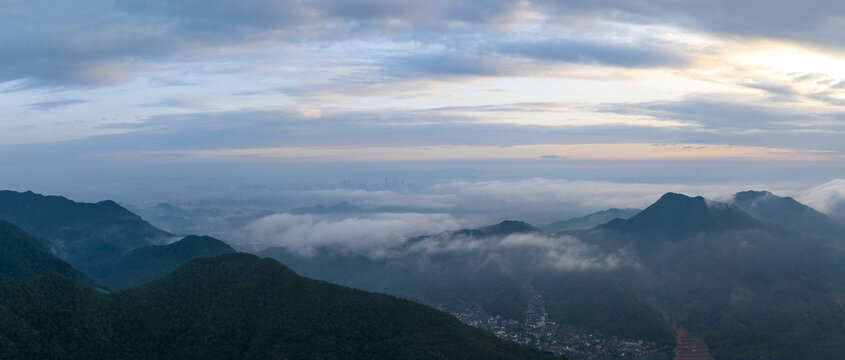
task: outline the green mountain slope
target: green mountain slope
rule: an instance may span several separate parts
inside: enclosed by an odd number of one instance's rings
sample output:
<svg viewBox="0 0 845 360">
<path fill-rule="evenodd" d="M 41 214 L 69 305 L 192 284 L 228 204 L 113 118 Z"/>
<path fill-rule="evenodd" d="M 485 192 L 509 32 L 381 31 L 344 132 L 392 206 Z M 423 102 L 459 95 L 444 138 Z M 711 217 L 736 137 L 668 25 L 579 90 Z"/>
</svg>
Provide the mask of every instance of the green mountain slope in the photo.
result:
<svg viewBox="0 0 845 360">
<path fill-rule="evenodd" d="M 96 203 L 78 203 L 59 196 L 45 196 L 29 192 L 0 191 L 0 219 L 14 223 L 25 231 L 44 240 L 44 244 L 49 250 L 81 271 L 96 280 L 100 279 L 109 272 L 109 268 L 125 253 L 136 248 L 160 243 L 172 235 L 154 227 L 136 215 L 112 201 L 104 201 Z"/>
<path fill-rule="evenodd" d="M 628 220 L 617 220 L 593 230 L 576 233 L 584 241 L 631 254 L 637 265 L 577 276 L 571 273 L 543 273 L 535 277 L 535 287 L 546 298 L 551 318 L 610 333 L 654 335 L 667 334 L 671 325 L 681 325 L 704 339 L 714 356 L 720 359 L 781 359 L 840 358 L 845 356 L 845 314 L 842 307 L 845 290 L 845 253 L 834 244 L 753 219 L 734 206 L 676 194 L 668 194 L 652 206 Z"/>
<path fill-rule="evenodd" d="M 65 276 L 88 286 L 93 286 L 93 282 L 70 265 L 54 256 L 45 249 L 33 238 L 15 225 L 5 221 L 0 221 L 0 273 L 18 280 L 30 278 L 42 274 L 51 272 Z"/>
<path fill-rule="evenodd" d="M 364 292 L 301 277 L 277 261 L 244 254 L 229 254 L 217 257 L 194 260 L 164 278 L 145 285 L 109 295 L 101 294 L 77 285 L 58 275 L 43 276 L 23 282 L 0 279 L 0 302 L 0 357 L 26 359 L 56 358 L 73 359 L 108 358 L 137 359 L 169 359 L 192 358 L 217 359 L 316 359 L 335 358 L 360 359 L 539 359 L 552 357 L 523 347 L 497 339 L 491 335 L 463 324 L 449 315 L 421 305 L 388 296 Z"/>
<path fill-rule="evenodd" d="M 191 235 L 171 244 L 138 248 L 121 257 L 119 261 L 101 281 L 106 286 L 112 289 L 122 289 L 137 285 L 163 277 L 185 263 L 196 258 L 216 256 L 236 251 L 220 240 L 207 236 L 199 236 Z"/>
<path fill-rule="evenodd" d="M 767 191 L 746 191 L 733 194 L 732 203 L 755 218 L 772 223 L 805 235 L 838 240 L 845 240 L 845 224 L 839 222 L 822 213 L 815 210 L 801 203 L 790 197 L 779 197 Z"/>
<path fill-rule="evenodd" d="M 385 293 L 435 306 L 442 305 L 453 310 L 458 310 L 479 305 L 487 312 L 513 319 L 524 319 L 529 296 L 524 289 L 525 279 L 523 268 L 532 262 L 533 253 L 527 254 L 517 249 L 501 248 L 511 256 L 507 259 L 484 251 L 485 245 L 469 251 L 434 251 L 412 250 L 416 247 L 427 249 L 434 247 L 455 245 L 462 241 L 479 244 L 484 243 L 495 243 L 508 236 L 531 235 L 538 233 L 539 229 L 522 221 L 504 221 L 498 224 L 476 229 L 466 229 L 410 239 L 406 253 L 387 258 L 373 258 L 361 255 L 338 253 L 326 248 L 314 256 L 304 257 L 281 248 L 267 248 L 259 255 L 271 257 L 291 266 L 297 272 L 307 276 L 365 290 Z"/>
</svg>

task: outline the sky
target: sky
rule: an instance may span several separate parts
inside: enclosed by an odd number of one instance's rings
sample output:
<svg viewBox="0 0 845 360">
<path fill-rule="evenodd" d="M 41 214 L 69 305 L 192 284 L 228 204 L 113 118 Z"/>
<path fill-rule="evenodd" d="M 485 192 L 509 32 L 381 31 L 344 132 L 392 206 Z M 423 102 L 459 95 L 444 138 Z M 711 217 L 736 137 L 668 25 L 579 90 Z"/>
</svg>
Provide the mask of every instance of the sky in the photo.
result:
<svg viewBox="0 0 845 360">
<path fill-rule="evenodd" d="M 570 184 L 664 184 L 667 189 L 679 184 L 701 184 L 688 190 L 702 194 L 723 185 L 721 196 L 750 187 L 775 188 L 796 196 L 845 176 L 845 3 L 834 1 L 674 1 L 670 0 L 580 1 L 389 1 L 385 0 L 245 1 L 186 0 L 177 2 L 110 0 L 51 1 L 0 0 L 0 153 L 0 188 L 65 194 L 81 200 L 113 198 L 136 202 L 225 196 L 255 199 L 293 190 L 306 193 L 328 189 L 433 193 L 456 184 L 508 183 L 507 192 L 533 179 Z"/>
</svg>

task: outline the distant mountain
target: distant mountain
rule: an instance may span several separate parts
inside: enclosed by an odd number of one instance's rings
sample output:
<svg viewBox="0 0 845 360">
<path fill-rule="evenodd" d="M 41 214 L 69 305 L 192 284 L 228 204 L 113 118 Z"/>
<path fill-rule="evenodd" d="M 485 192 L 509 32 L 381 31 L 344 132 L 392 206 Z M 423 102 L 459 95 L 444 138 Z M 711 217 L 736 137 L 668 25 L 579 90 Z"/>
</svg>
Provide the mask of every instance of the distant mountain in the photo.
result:
<svg viewBox="0 0 845 360">
<path fill-rule="evenodd" d="M 603 251 L 629 259 L 635 266 L 621 266 L 609 271 L 577 272 L 539 272 L 533 279 L 536 290 L 545 297 L 550 318 L 559 321 L 619 334 L 668 334 L 674 325 L 682 326 L 703 338 L 716 358 L 733 359 L 777 359 L 842 358 L 845 353 L 845 316 L 841 311 L 845 294 L 845 251 L 837 244 L 753 218 L 735 205 L 709 201 L 702 198 L 670 193 L 628 220 L 615 220 L 591 230 L 573 233 L 585 243 L 600 244 Z M 622 323 L 613 319 L 629 319 Z"/>
<path fill-rule="evenodd" d="M 701 196 L 693 197 L 675 193 L 667 193 L 656 202 L 639 213 L 628 219 L 616 219 L 598 227 L 634 235 L 648 235 L 666 237 L 690 236 L 702 233 L 724 232 L 733 230 L 763 227 L 759 222 L 735 206 L 723 203 L 708 201 Z"/>
<path fill-rule="evenodd" d="M 831 218 L 832 218 L 842 223 L 845 223 L 845 201 L 841 201 L 837 204 L 831 209 L 829 214 Z"/>
<path fill-rule="evenodd" d="M 152 208 L 160 215 L 165 215 L 181 217 L 193 217 L 197 216 L 212 217 L 221 217 L 226 215 L 226 212 L 221 209 L 213 208 L 196 208 L 186 209 L 166 203 L 159 203 Z"/>
<path fill-rule="evenodd" d="M 69 264 L 51 254 L 33 238 L 18 227 L 11 223 L 4 221 L 0 221 L 0 274 L 19 280 L 31 278 L 46 273 L 53 273 L 65 276 L 89 287 L 93 287 L 93 281 L 75 269 Z"/>
<path fill-rule="evenodd" d="M 461 237 L 484 238 L 497 237 L 517 234 L 538 233 L 542 230 L 532 225 L 522 221 L 506 220 L 496 224 L 475 229 L 463 229 L 455 231 L 448 231 L 443 233 L 423 236 L 411 239 L 409 241 L 413 243 L 422 240 L 435 237 Z"/>
<path fill-rule="evenodd" d="M 478 229 L 485 236 L 499 236 L 522 233 L 540 232 L 540 229 L 528 223 L 520 221 L 506 220 L 498 224 L 485 227 Z"/>
<path fill-rule="evenodd" d="M 835 221 L 826 215 L 811 208 L 789 197 L 779 197 L 767 191 L 744 191 L 733 195 L 731 203 L 757 219 L 769 222 L 806 235 L 817 237 L 845 240 L 845 224 Z"/>
<path fill-rule="evenodd" d="M 110 200 L 93 203 L 78 203 L 59 196 L 44 196 L 28 191 L 23 193 L 10 191 L 0 191 L 0 219 L 14 223 L 28 233 L 36 236 L 43 240 L 45 246 L 52 252 L 92 278 L 97 279 L 106 275 L 108 268 L 124 254 L 136 248 L 161 243 L 172 235 L 151 225 L 133 213 Z"/>
<path fill-rule="evenodd" d="M 150 207 L 136 206 L 131 209 L 155 226 L 174 234 L 186 235 L 191 234 L 211 234 L 224 238 L 238 235 L 233 233 L 236 229 L 240 229 L 261 218 L 275 213 L 271 210 L 230 207 L 182 207 L 166 203 L 160 203 Z"/>
<path fill-rule="evenodd" d="M 543 359 L 551 356 L 496 338 L 492 335 L 465 325 L 448 314 L 417 304 L 388 296 L 364 292 L 301 277 L 276 261 L 243 254 L 229 254 L 217 257 L 193 260 L 165 278 L 121 292 L 105 295 L 76 285 L 65 278 L 50 275 L 24 282 L 0 279 L 0 344 L 0 358 L 52 358 L 75 359 L 106 358 L 143 359 L 213 358 L 218 359 L 303 359 L 334 358 L 357 359 Z"/>
<path fill-rule="evenodd" d="M 628 219 L 642 210 L 629 208 L 623 209 L 612 208 L 581 217 L 572 218 L 555 222 L 542 227 L 542 231 L 553 233 L 575 230 L 585 230 L 593 228 L 606 223 L 617 218 L 624 219 Z"/>
<path fill-rule="evenodd" d="M 788 228 L 788 222 L 771 223 L 751 216 L 736 205 L 668 192 L 646 209 L 627 219 L 616 219 L 588 230 L 571 230 L 552 236 L 522 222 L 506 222 L 486 228 L 461 230 L 417 237 L 379 258 L 323 250 L 306 258 L 277 247 L 263 253 L 281 259 L 299 272 L 342 284 L 396 295 L 430 304 L 441 304 L 453 309 L 478 304 L 488 313 L 519 319 L 527 301 L 523 287 L 529 284 L 542 296 L 550 320 L 580 328 L 599 330 L 603 335 L 632 339 L 646 339 L 669 345 L 674 341 L 674 326 L 682 326 L 704 340 L 712 353 L 718 359 L 824 359 L 845 357 L 845 251 L 837 244 Z M 758 207 L 771 205 L 758 201 Z"/>
<path fill-rule="evenodd" d="M 44 248 L 72 265 L 97 283 L 112 290 L 119 289 L 156 279 L 167 274 L 191 259 L 235 252 L 232 248 L 219 240 L 208 237 L 189 236 L 172 244 L 159 246 L 171 239 L 172 235 L 151 225 L 140 217 L 112 201 L 103 201 L 96 203 L 78 203 L 59 196 L 44 196 L 30 192 L 0 191 L 0 219 L 5 219 L 36 235 Z M 165 204 L 159 204 L 159 208 L 175 214 L 190 212 Z"/>
<path fill-rule="evenodd" d="M 321 205 L 306 207 L 295 208 L 288 211 L 292 214 L 334 214 L 353 213 L 357 213 L 364 212 L 364 210 L 349 203 L 345 201 L 328 207 Z"/>
<path fill-rule="evenodd" d="M 121 289 L 137 285 L 163 277 L 185 263 L 196 258 L 216 256 L 235 252 L 235 250 L 225 243 L 217 239 L 207 236 L 198 236 L 192 235 L 184 238 L 172 244 L 144 247 L 133 250 L 121 258 L 118 263 L 102 281 L 103 284 L 111 289 Z"/>
<path fill-rule="evenodd" d="M 476 229 L 466 229 L 408 239 L 407 248 L 395 250 L 403 254 L 382 258 L 337 252 L 332 249 L 323 249 L 312 256 L 302 256 L 282 248 L 269 248 L 259 253 L 287 264 L 303 275 L 369 291 L 381 292 L 413 300 L 434 306 L 441 305 L 457 310 L 479 305 L 488 312 L 514 319 L 524 319 L 528 296 L 516 269 L 532 263 L 536 254 L 526 254 L 515 249 L 503 249 L 514 256 L 518 260 L 512 261 L 487 252 L 487 247 L 510 235 L 539 233 L 539 229 L 527 223 L 519 221 L 504 221 L 497 224 Z M 477 249 L 456 252 L 447 249 L 463 242 L 479 245 Z"/>
</svg>

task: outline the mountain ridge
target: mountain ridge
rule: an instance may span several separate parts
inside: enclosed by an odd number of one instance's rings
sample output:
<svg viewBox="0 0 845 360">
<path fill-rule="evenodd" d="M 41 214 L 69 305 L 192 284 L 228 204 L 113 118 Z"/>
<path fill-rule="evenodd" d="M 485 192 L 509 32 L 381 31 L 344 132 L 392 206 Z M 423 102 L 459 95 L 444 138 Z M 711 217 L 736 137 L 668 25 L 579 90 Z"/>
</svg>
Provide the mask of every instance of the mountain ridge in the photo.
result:
<svg viewBox="0 0 845 360">
<path fill-rule="evenodd" d="M 209 236 L 189 235 L 173 243 L 165 245 L 159 245 L 137 248 L 122 257 L 118 264 L 112 269 L 112 273 L 103 279 L 103 284 L 112 289 L 122 289 L 137 285 L 160 278 L 175 270 L 180 266 L 194 259 L 204 257 L 210 257 L 237 252 L 224 242 Z"/>
<path fill-rule="evenodd" d="M 274 260 L 241 253 L 233 253 L 210 258 L 195 259 L 163 278 L 143 285 L 107 295 L 80 287 L 66 278 L 51 274 L 20 282 L 0 278 L 0 316 L 0 358 L 53 358 L 76 359 L 105 358 L 144 359 L 206 358 L 279 359 L 296 358 L 405 359 L 452 358 L 483 359 L 552 359 L 550 355 L 498 339 L 492 335 L 463 324 L 450 315 L 428 307 L 385 295 L 369 293 L 299 276 L 289 268 Z"/>
<path fill-rule="evenodd" d="M 56 257 L 48 251 L 31 236 L 12 223 L 0 220 L 0 273 L 17 280 L 25 280 L 49 272 L 55 273 L 69 278 L 87 287 L 94 287 L 94 282 L 67 263 Z"/>
<path fill-rule="evenodd" d="M 606 223 L 616 218 L 627 219 L 642 211 L 641 209 L 628 208 L 622 209 L 614 208 L 610 208 L 579 217 L 575 217 L 554 222 L 541 227 L 544 232 L 555 233 L 576 230 L 587 230 Z"/>
<path fill-rule="evenodd" d="M 700 196 L 692 197 L 681 194 L 669 192 L 665 194 L 657 201 L 629 219 L 616 219 L 596 228 L 640 235 L 649 234 L 671 237 L 694 235 L 703 232 L 716 232 L 746 228 L 763 227 L 758 221 L 735 206 L 729 204 L 709 201 Z"/>
<path fill-rule="evenodd" d="M 800 233 L 818 237 L 845 240 L 845 224 L 838 221 L 790 197 L 781 197 L 767 191 L 748 190 L 734 194 L 731 199 L 731 203 L 735 205 L 753 217 Z"/>
</svg>

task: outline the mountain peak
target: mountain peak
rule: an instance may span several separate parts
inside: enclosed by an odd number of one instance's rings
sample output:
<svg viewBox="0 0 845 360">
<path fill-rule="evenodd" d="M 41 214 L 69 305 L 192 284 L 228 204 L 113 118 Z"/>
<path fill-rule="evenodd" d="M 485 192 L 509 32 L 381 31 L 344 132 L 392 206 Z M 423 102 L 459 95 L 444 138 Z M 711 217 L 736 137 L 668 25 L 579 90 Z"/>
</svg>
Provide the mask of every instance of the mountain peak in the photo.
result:
<svg viewBox="0 0 845 360">
<path fill-rule="evenodd" d="M 101 281 L 111 289 L 120 289 L 136 285 L 162 277 L 184 264 L 197 258 L 211 257 L 235 252 L 236 251 L 224 242 L 209 236 L 190 235 L 170 244 L 144 247 L 133 250 L 124 256 L 119 264 Z"/>
<path fill-rule="evenodd" d="M 328 210 L 336 212 L 360 212 L 362 209 L 355 206 L 346 201 L 345 201 L 338 203 L 330 207 Z"/>
<path fill-rule="evenodd" d="M 328 207 L 322 205 L 318 205 L 307 207 L 303 207 L 292 209 L 291 208 L 290 213 L 295 214 L 329 214 L 352 213 L 361 212 L 364 210 L 351 204 L 346 201 L 344 201 Z"/>
<path fill-rule="evenodd" d="M 845 232 L 845 225 L 844 225 L 790 197 L 781 197 L 766 191 L 757 191 L 749 190 L 734 194 L 731 203 L 757 219 L 775 224 L 785 228 L 815 237 L 842 239 Z"/>
<path fill-rule="evenodd" d="M 93 287 L 93 282 L 70 265 L 56 257 L 38 243 L 34 238 L 12 223 L 0 220 L 0 276 L 9 276 L 15 279 L 24 279 L 51 272 L 66 276 L 85 286 Z"/>
<path fill-rule="evenodd" d="M 729 229 L 756 226 L 757 222 L 738 208 L 729 204 L 710 202 L 700 196 L 692 197 L 681 194 L 669 192 L 665 194 L 657 201 L 636 215 L 627 220 L 617 219 L 601 227 L 618 231 L 639 234 L 661 234 L 675 237 L 680 236 L 693 235 L 703 232 L 714 232 Z"/>
<path fill-rule="evenodd" d="M 658 199 L 659 200 L 652 205 L 678 204 L 697 204 L 699 203 L 704 204 L 705 202 L 704 197 L 700 196 L 693 197 L 683 194 L 671 192 L 667 192 Z"/>
<path fill-rule="evenodd" d="M 488 235 L 507 235 L 517 233 L 528 233 L 541 231 L 536 227 L 523 221 L 505 220 L 498 224 L 489 226 L 479 229 Z"/>
</svg>

